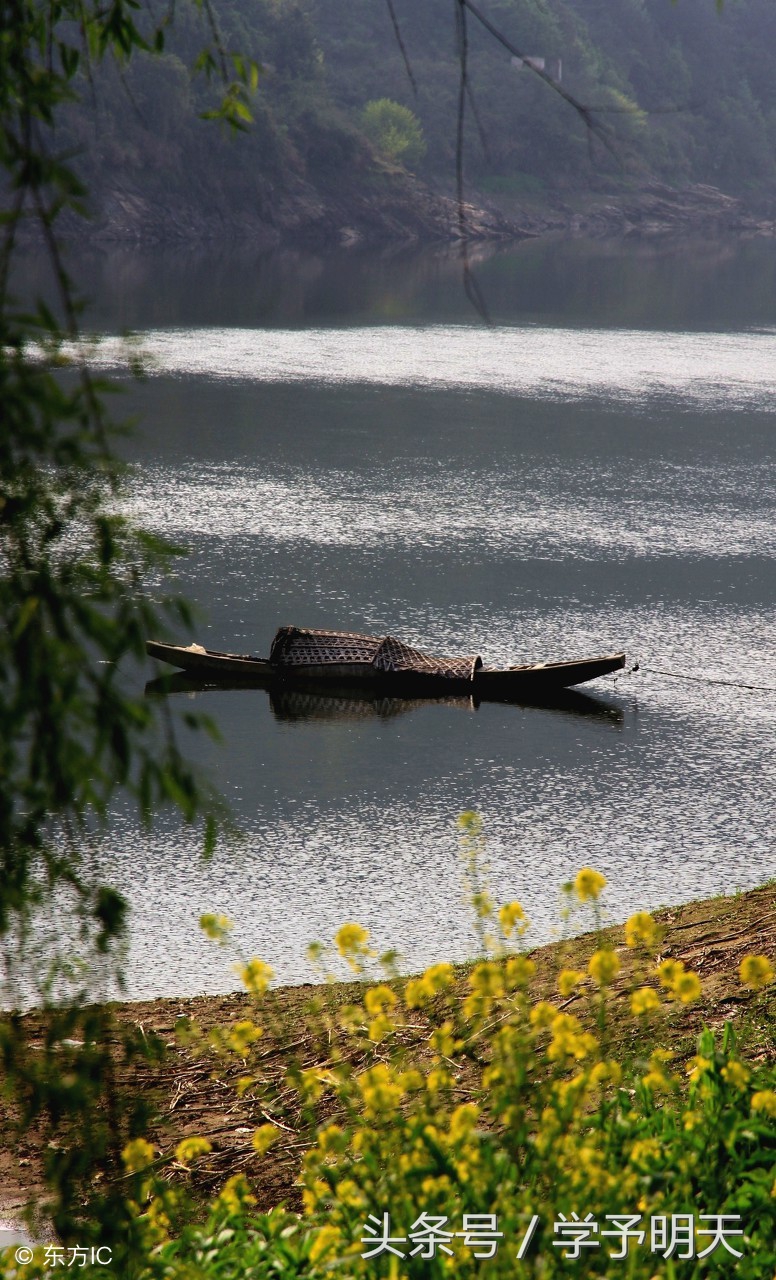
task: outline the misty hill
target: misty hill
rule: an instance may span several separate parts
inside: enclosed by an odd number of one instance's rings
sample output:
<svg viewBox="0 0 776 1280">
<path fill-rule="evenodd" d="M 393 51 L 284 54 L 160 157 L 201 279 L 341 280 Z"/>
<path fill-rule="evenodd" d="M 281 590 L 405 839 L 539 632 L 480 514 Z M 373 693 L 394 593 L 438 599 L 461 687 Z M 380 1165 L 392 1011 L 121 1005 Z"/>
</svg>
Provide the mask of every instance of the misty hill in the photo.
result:
<svg viewBox="0 0 776 1280">
<path fill-rule="evenodd" d="M 225 45 L 259 59 L 262 69 L 250 134 L 234 138 L 197 117 L 214 102 L 215 89 L 185 70 L 205 38 L 194 16 L 179 8 L 174 36 L 161 60 L 143 56 L 125 73 L 108 69 L 70 111 L 61 131 L 62 145 L 80 151 L 79 165 L 95 198 L 98 223 L 115 235 L 197 238 L 235 231 L 268 241 L 455 234 L 454 210 L 428 190 L 449 194 L 453 190 L 459 65 L 450 0 L 393 0 L 416 90 L 409 79 L 385 0 L 224 0 L 216 6 Z M 603 194 L 626 200 L 656 180 L 672 189 L 708 183 L 754 207 L 776 198 L 776 7 L 771 0 L 727 0 L 720 13 L 709 0 L 481 0 L 480 7 L 516 47 L 589 108 L 607 135 L 604 146 L 566 102 L 468 17 L 470 95 L 467 99 L 465 168 L 469 197 L 505 202 L 509 211 L 578 207 Z M 403 154 L 384 122 L 369 131 L 369 115 L 384 98 L 401 108 L 417 134 L 413 149 Z"/>
</svg>

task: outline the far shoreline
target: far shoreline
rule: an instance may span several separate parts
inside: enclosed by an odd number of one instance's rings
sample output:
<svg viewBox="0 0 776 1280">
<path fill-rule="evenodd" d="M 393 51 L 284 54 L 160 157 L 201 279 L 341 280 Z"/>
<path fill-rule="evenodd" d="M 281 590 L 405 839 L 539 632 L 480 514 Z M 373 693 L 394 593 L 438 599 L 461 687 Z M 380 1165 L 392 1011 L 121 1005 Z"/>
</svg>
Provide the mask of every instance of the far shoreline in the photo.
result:
<svg viewBox="0 0 776 1280">
<path fill-rule="evenodd" d="M 222 209 L 153 200 L 125 181 L 100 193 L 87 219 L 63 216 L 58 233 L 71 246 L 155 248 L 246 247 L 258 252 L 293 250 L 321 252 L 336 250 L 459 247 L 463 239 L 474 246 L 515 244 L 527 239 L 576 238 L 658 241 L 697 236 L 769 239 L 776 237 L 776 215 L 770 205 L 751 205 L 714 187 L 697 183 L 678 188 L 649 179 L 630 189 L 557 193 L 543 201 L 496 198 L 477 190 L 467 191 L 462 230 L 458 204 L 453 196 L 433 189 L 402 171 L 380 192 L 347 188 L 340 192 L 290 195 L 270 220 L 249 206 Z M 43 241 L 38 227 L 28 223 L 19 229 L 20 240 Z"/>
</svg>

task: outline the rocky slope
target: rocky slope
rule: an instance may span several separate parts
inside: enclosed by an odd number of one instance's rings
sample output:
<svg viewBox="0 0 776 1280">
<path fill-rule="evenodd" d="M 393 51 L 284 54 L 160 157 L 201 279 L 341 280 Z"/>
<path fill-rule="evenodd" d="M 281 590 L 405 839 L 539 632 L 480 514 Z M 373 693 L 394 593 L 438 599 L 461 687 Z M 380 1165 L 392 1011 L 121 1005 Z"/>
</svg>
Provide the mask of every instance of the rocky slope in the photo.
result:
<svg viewBox="0 0 776 1280">
<path fill-rule="evenodd" d="M 128 180 L 117 180 L 101 193 L 89 231 L 90 240 L 152 244 L 246 241 L 263 250 L 290 245 L 309 247 L 454 242 L 461 237 L 457 200 L 432 190 L 409 174 L 396 170 L 379 175 L 360 187 L 349 185 L 322 188 L 300 178 L 264 195 L 262 201 L 237 207 L 228 201 L 182 202 L 175 196 L 151 199 Z M 506 203 L 498 207 L 475 196 L 464 206 L 466 234 L 473 241 L 514 240 L 551 234 L 568 234 L 592 237 L 655 237 L 669 235 L 775 235 L 776 223 L 772 215 L 751 211 L 739 200 L 709 186 L 694 186 L 679 190 L 649 182 L 637 190 L 588 200 L 584 207 L 560 201 L 546 208 Z M 74 236 L 83 235 L 84 225 L 73 220 L 67 229 Z"/>
</svg>

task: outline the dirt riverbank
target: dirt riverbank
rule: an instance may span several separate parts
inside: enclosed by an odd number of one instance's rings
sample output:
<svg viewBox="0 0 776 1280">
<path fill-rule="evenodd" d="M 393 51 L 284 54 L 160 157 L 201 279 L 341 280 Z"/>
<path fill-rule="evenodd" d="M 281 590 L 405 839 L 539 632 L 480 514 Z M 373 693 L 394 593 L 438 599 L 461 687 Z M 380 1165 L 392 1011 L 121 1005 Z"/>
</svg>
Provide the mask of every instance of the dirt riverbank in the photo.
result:
<svg viewBox="0 0 776 1280">
<path fill-rule="evenodd" d="M 283 1203 L 298 1209 L 301 1196 L 295 1180 L 308 1138 L 289 1111 L 280 1121 L 284 1137 L 259 1161 L 250 1143 L 255 1127 L 273 1118 L 251 1091 L 238 1098 L 236 1081 L 245 1074 L 245 1063 L 234 1055 L 219 1055 L 179 1036 L 182 1023 L 196 1023 L 203 1032 L 251 1016 L 252 1007 L 247 995 L 230 994 L 189 999 L 171 998 L 112 1006 L 118 1028 L 132 1028 L 146 1038 L 157 1037 L 163 1047 L 163 1060 L 153 1064 L 138 1059 L 116 1066 L 118 1086 L 151 1100 L 157 1115 L 148 1135 L 162 1159 L 171 1157 L 176 1145 L 184 1136 L 205 1136 L 213 1150 L 195 1166 L 194 1190 L 205 1197 L 216 1191 L 229 1176 L 241 1171 L 249 1177 L 262 1209 Z M 719 1028 L 729 1019 L 735 1027 L 743 1055 L 757 1061 L 776 1058 L 776 985 L 758 993 L 742 988 L 737 971 L 746 954 L 764 954 L 776 962 L 776 885 L 771 883 L 754 891 L 666 909 L 656 914 L 662 929 L 659 956 L 680 959 L 700 976 L 704 993 L 697 1005 L 672 1007 L 665 1031 L 680 1060 L 694 1054 L 697 1035 L 704 1025 Z M 339 1006 L 359 999 L 364 987 L 354 982 L 325 988 L 309 985 L 277 989 L 256 1018 L 266 1027 L 259 1046 L 258 1069 L 269 1079 L 279 1080 L 291 1059 L 306 1067 L 323 1066 L 326 1055 L 310 1008 L 324 996 Z M 42 1157 L 52 1131 L 42 1125 L 5 1142 L 0 1153 L 0 1218 L 16 1218 L 26 1204 L 44 1199 Z M 601 936 L 588 934 L 532 952 L 538 966 L 533 995 L 541 999 L 553 995 L 556 972 L 563 966 L 582 968 Z M 621 926 L 607 929 L 607 937 L 619 948 L 624 967 L 615 985 L 614 1052 L 623 1060 L 640 1056 L 632 1020 L 624 1017 L 618 1025 L 616 1008 L 624 1010 L 632 958 L 624 946 Z M 42 1045 L 46 1030 L 46 1017 L 34 1011 L 23 1018 L 30 1044 Z M 415 1016 L 407 1033 L 422 1065 L 424 1038 L 422 1020 Z M 170 1178 L 189 1177 L 172 1159 L 167 1167 Z M 466 1097 L 466 1079 L 459 1079 L 455 1090 Z M 467 971 L 461 970 L 460 984 L 464 992 Z"/>
</svg>

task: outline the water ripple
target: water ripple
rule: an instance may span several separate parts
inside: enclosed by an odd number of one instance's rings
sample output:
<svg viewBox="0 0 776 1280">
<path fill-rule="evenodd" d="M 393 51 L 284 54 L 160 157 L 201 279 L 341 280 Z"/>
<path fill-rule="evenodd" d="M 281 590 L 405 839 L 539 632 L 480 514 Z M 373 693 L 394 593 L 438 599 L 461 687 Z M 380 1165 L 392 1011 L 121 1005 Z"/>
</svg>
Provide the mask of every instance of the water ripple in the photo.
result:
<svg viewBox="0 0 776 1280">
<path fill-rule="evenodd" d="M 205 532 L 208 539 L 258 538 L 281 544 L 423 550 L 452 547 L 550 560 L 566 554 L 584 560 L 685 556 L 772 555 L 776 549 L 773 519 L 774 492 L 771 468 L 765 463 L 708 475 L 695 502 L 685 472 L 678 483 L 670 468 L 644 467 L 630 471 L 627 491 L 602 479 L 600 469 L 575 464 L 574 492 L 558 492 L 562 479 L 550 468 L 532 475 L 527 489 L 525 475 L 504 477 L 503 469 L 483 468 L 475 474 L 440 467 L 426 474 L 416 465 L 405 475 L 391 471 L 312 473 L 301 467 L 278 477 L 242 463 L 238 466 L 192 466 L 185 470 L 152 466 L 144 468 L 125 510 L 143 526 L 175 538 L 197 540 Z"/>
<path fill-rule="evenodd" d="M 221 328 L 150 330 L 137 335 L 131 347 L 121 338 L 106 336 L 88 353 L 91 361 L 106 368 L 120 368 L 142 353 L 148 373 L 246 382 L 342 384 L 355 383 L 397 387 L 487 390 L 537 398 L 576 400 L 594 395 L 626 403 L 664 395 L 705 407 L 753 408 L 769 406 L 776 391 L 776 336 L 770 332 L 702 333 L 531 327 L 486 327 L 434 325 L 292 330 Z"/>
</svg>

